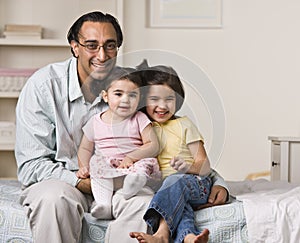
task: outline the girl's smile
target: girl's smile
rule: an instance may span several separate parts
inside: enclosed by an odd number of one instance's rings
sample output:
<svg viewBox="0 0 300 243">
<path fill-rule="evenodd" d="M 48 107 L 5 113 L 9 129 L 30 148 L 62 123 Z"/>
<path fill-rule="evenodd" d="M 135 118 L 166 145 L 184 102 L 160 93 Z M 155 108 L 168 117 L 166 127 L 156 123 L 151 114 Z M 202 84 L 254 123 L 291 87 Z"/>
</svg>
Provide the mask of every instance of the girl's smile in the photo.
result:
<svg viewBox="0 0 300 243">
<path fill-rule="evenodd" d="M 175 112 L 176 106 L 176 98 L 174 90 L 172 90 L 169 86 L 165 85 L 150 85 L 148 93 L 146 109 L 147 110 L 147 114 L 151 117 L 151 119 L 160 123 L 163 123 L 171 119 Z"/>
</svg>

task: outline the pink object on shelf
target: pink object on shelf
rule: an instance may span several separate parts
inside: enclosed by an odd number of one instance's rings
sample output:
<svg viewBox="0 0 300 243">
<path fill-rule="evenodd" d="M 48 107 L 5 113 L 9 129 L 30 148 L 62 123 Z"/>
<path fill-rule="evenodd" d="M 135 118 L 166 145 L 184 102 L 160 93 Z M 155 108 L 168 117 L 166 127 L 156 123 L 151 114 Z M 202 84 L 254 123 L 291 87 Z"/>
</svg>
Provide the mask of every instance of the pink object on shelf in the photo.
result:
<svg viewBox="0 0 300 243">
<path fill-rule="evenodd" d="M 32 69 L 26 68 L 28 69 L 22 68 L 24 69 L 18 68 L 0 68 L 0 92 L 20 92 L 27 80 L 37 69 Z"/>
<path fill-rule="evenodd" d="M 32 75 L 37 69 L 23 68 L 25 69 L 21 68 L 0 68 L 0 76 L 23 76 L 28 77 Z"/>
</svg>

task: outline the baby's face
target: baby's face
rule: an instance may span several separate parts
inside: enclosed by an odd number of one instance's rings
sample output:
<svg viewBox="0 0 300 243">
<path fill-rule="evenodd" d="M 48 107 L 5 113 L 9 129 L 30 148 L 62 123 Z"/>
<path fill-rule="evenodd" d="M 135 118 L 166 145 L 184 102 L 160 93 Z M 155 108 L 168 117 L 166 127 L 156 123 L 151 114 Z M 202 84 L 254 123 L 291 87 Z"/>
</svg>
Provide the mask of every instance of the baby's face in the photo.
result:
<svg viewBox="0 0 300 243">
<path fill-rule="evenodd" d="M 126 118 L 132 115 L 136 112 L 139 103 L 140 97 L 140 92 L 139 88 L 136 84 L 131 81 L 127 79 L 121 79 L 123 80 L 119 80 L 113 81 L 107 91 L 103 95 L 103 99 L 108 103 L 109 107 L 109 109 L 113 112 L 114 116 L 117 116 L 121 118 Z"/>
</svg>

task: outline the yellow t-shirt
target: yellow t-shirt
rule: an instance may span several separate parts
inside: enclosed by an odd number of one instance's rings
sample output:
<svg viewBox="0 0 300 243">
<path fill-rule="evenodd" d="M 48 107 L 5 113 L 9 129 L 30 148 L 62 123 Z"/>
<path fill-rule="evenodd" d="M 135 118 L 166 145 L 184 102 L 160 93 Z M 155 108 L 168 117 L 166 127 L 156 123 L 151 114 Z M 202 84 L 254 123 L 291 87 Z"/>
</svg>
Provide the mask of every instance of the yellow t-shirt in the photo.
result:
<svg viewBox="0 0 300 243">
<path fill-rule="evenodd" d="M 160 153 L 158 159 L 163 178 L 177 172 L 170 165 L 170 160 L 174 157 L 178 156 L 184 158 L 186 162 L 190 163 L 194 163 L 193 157 L 188 147 L 188 144 L 198 141 L 202 141 L 203 143 L 203 138 L 197 128 L 193 123 L 188 117 L 184 116 L 173 120 L 170 120 L 162 124 L 153 121 L 153 126 L 158 137 L 160 145 Z"/>
</svg>

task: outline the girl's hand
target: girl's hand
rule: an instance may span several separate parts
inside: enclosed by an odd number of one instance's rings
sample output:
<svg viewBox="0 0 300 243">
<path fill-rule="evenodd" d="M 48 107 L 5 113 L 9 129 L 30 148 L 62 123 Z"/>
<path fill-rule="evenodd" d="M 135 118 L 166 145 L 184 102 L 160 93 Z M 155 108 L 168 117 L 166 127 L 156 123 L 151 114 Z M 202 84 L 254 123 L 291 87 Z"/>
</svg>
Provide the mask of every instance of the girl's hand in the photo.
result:
<svg viewBox="0 0 300 243">
<path fill-rule="evenodd" d="M 76 175 L 78 178 L 85 179 L 89 177 L 90 175 L 89 171 L 89 167 L 81 167 L 76 173 Z"/>
<path fill-rule="evenodd" d="M 118 168 L 125 169 L 126 169 L 133 165 L 133 163 L 132 159 L 126 156 L 120 163 L 120 166 L 119 164 Z"/>
<path fill-rule="evenodd" d="M 179 157 L 174 157 L 170 162 L 171 167 L 176 170 L 180 172 L 186 173 L 188 170 L 190 166 L 190 164 L 186 162 L 183 158 Z"/>
</svg>

